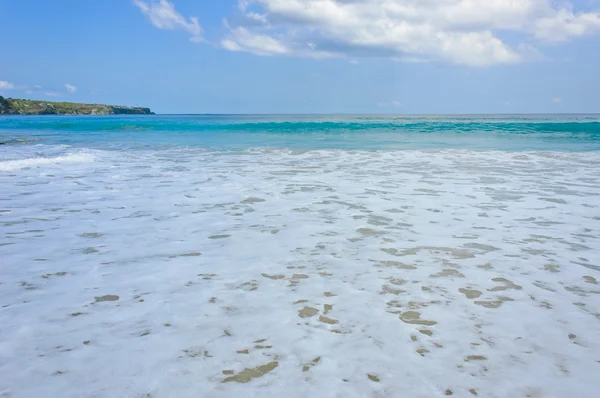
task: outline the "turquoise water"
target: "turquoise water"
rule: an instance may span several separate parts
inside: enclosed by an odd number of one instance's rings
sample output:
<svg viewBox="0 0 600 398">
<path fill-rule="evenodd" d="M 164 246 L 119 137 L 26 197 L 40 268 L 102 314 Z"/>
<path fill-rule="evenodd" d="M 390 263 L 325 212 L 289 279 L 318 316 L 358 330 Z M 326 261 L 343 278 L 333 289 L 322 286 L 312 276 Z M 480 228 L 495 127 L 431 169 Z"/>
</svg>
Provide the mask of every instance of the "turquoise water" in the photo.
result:
<svg viewBox="0 0 600 398">
<path fill-rule="evenodd" d="M 405 149 L 449 149 L 501 150 L 588 151 L 600 150 L 600 115 L 466 116 L 313 116 L 205 115 L 171 115 L 167 116 L 134 116 L 100 117 L 57 116 L 11 117 L 0 118 L 0 135 L 5 142 L 32 140 L 45 144 L 57 144 L 104 149 L 162 145 L 189 146 L 230 149 L 259 147 L 313 149 L 390 150 Z"/>
</svg>

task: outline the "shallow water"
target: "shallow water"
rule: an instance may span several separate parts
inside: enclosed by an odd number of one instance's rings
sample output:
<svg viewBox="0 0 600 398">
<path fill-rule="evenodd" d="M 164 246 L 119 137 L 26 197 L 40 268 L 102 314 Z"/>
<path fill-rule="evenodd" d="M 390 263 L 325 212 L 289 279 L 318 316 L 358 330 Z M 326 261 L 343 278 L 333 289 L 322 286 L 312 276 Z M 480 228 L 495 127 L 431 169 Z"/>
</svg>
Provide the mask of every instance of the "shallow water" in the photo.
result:
<svg viewBox="0 0 600 398">
<path fill-rule="evenodd" d="M 196 115 L 175 115 L 170 116 L 69 116 L 3 117 L 0 121 L 0 141 L 74 145 L 91 148 L 115 150 L 181 146 L 193 146 L 220 150 L 258 148 L 365 150 L 432 149 L 448 148 L 457 149 L 530 151 L 600 151 L 600 115 L 576 115 L 430 116 L 267 116 L 247 115 L 230 116 Z"/>
<path fill-rule="evenodd" d="M 187 397 L 247 396 L 388 397 L 482 396 L 593 397 L 598 393 L 600 364 L 600 151 L 597 117 L 466 118 L 380 118 L 366 122 L 359 118 L 301 119 L 239 117 L 162 117 L 108 118 L 0 118 L 0 185 L 0 375 L 0 396 Z M 289 132 L 289 123 L 300 123 L 301 128 Z"/>
</svg>

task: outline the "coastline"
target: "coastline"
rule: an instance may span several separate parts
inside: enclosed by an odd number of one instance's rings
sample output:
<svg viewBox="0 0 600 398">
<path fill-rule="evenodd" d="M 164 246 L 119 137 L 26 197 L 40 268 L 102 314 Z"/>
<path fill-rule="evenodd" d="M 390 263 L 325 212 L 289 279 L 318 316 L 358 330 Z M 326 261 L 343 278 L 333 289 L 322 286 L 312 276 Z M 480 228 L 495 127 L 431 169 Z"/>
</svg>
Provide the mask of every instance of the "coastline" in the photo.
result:
<svg viewBox="0 0 600 398">
<path fill-rule="evenodd" d="M 373 390 L 406 391 L 409 396 L 496 396 L 525 395 L 534 389 L 546 395 L 594 397 L 599 345 L 593 337 L 599 333 L 597 232 L 598 158 L 594 153 L 498 151 L 482 152 L 456 148 L 374 152 L 342 148 L 343 138 L 334 150 L 257 149 L 256 133 L 248 133 L 247 150 L 233 151 L 156 141 L 158 136 L 174 141 L 181 135 L 181 126 L 155 134 L 148 126 L 134 137 L 135 119 L 115 126 L 97 117 L 98 126 L 80 131 L 80 123 L 42 125 L 22 126 L 29 136 L 46 140 L 0 149 L 0 183 L 3 187 L 0 243 L 7 266 L 1 269 L 0 332 L 6 345 L 0 390 L 28 396 L 51 395 L 81 396 L 98 391 L 119 395 L 185 396 L 188 390 L 200 396 L 291 395 L 298 391 L 320 397 L 323 385 L 348 397 L 368 396 Z M 242 140 L 241 135 L 218 131 L 208 136 Z M 122 381 L 105 386 L 117 371 Z M 420 135 L 434 141 L 440 136 Z"/>
<path fill-rule="evenodd" d="M 134 107 L 117 105 L 95 104 L 33 100 L 6 98 L 0 96 L 0 115 L 28 115 L 32 116 L 39 115 L 69 115 L 73 116 L 84 115 L 151 115 L 155 114 L 149 108 L 143 107 Z"/>
</svg>

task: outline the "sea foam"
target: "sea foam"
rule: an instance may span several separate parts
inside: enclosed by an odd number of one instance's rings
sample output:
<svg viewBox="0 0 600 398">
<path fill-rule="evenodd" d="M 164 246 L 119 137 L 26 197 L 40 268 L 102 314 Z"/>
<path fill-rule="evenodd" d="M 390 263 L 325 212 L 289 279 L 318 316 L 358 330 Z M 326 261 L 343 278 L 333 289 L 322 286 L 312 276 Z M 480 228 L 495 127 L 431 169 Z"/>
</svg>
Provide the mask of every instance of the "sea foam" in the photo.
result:
<svg viewBox="0 0 600 398">
<path fill-rule="evenodd" d="M 40 157 L 12 160 L 0 161 L 0 171 L 6 171 L 17 170 L 27 168 L 36 168 L 42 166 L 69 163 L 83 163 L 94 162 L 94 157 L 90 154 L 78 153 L 55 157 Z"/>
<path fill-rule="evenodd" d="M 600 251 L 600 161 L 597 153 L 436 150 L 376 151 L 261 149 L 230 151 L 178 147 L 94 152 L 88 157 L 75 152 L 67 168 L 56 158 L 24 169 L 25 162 L 0 176 L 0 249 L 3 255 L 0 276 L 0 396 L 142 396 L 165 397 L 309 396 L 322 397 L 408 396 L 561 396 L 596 397 L 600 356 Z"/>
</svg>

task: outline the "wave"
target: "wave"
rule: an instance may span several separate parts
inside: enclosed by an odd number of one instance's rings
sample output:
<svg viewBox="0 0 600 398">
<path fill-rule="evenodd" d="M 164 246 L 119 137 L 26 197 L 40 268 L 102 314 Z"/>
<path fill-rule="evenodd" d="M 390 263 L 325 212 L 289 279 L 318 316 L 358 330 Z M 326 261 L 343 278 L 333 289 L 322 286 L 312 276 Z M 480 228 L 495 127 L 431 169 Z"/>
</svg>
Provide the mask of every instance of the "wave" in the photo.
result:
<svg viewBox="0 0 600 398">
<path fill-rule="evenodd" d="M 25 159 L 2 161 L 0 161 L 0 171 L 11 171 L 26 168 L 30 168 L 53 164 L 72 163 L 89 163 L 94 161 L 94 157 L 90 154 L 69 154 L 64 156 L 52 157 L 38 157 Z"/>
<path fill-rule="evenodd" d="M 156 117 L 120 118 L 116 117 L 100 118 L 24 118 L 4 121 L 3 127 L 10 130 L 52 130 L 58 132 L 94 132 L 127 131 L 132 133 L 139 132 L 235 132 L 290 133 L 313 133 L 327 134 L 359 132 L 426 133 L 445 132 L 466 133 L 549 134 L 563 133 L 570 134 L 584 134 L 600 137 L 600 122 L 597 117 L 576 117 L 560 119 L 551 117 L 541 118 L 463 118 L 459 117 L 437 118 L 420 118 L 412 117 L 378 118 L 373 117 L 331 118 L 297 118 L 242 116 L 233 117 L 215 116 L 193 116 L 184 117 L 158 116 Z"/>
<path fill-rule="evenodd" d="M 298 149 L 340 149 L 373 150 L 452 148 L 513 151 L 538 150 L 581 152 L 600 150 L 600 116 L 573 115 L 462 117 L 403 117 L 329 116 L 184 116 L 96 117 L 25 117 L 0 119 L 0 130 L 5 137 L 0 137 L 0 142 L 11 144 L 23 140 L 37 140 L 46 145 L 62 144 L 75 148 L 87 148 L 109 150 L 156 149 L 167 146 L 219 149 L 245 149 L 263 147 Z M 1 145 L 4 151 L 17 151 L 26 145 Z"/>
</svg>

